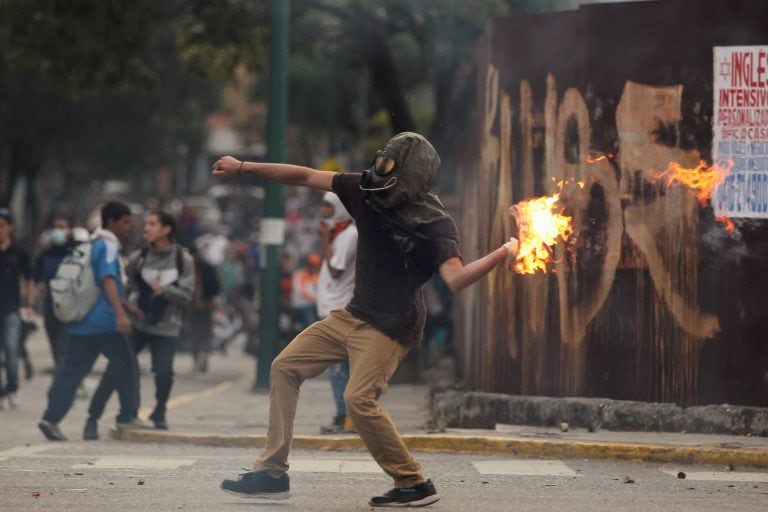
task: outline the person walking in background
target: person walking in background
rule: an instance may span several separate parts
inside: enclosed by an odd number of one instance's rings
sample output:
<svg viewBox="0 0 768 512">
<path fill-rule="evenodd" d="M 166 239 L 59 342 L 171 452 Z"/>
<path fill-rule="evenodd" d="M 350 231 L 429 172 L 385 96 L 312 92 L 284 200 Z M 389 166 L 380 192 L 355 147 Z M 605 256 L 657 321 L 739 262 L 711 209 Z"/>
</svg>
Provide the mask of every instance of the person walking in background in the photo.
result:
<svg viewBox="0 0 768 512">
<path fill-rule="evenodd" d="M 219 351 L 222 355 L 226 355 L 229 346 L 234 340 L 243 327 L 242 319 L 239 314 L 241 292 L 246 281 L 245 269 L 235 250 L 236 244 L 228 240 L 223 261 L 215 266 L 221 285 L 219 306 L 213 315 L 214 327 L 213 350 Z"/>
<path fill-rule="evenodd" d="M 176 238 L 178 243 L 188 248 L 192 248 L 195 244 L 195 240 L 200 236 L 200 223 L 194 210 L 188 206 L 184 206 L 180 212 Z"/>
<path fill-rule="evenodd" d="M 38 328 L 35 318 L 35 306 L 20 309 L 21 329 L 21 337 L 20 335 L 18 354 L 20 363 L 22 363 L 24 368 L 25 380 L 31 380 L 34 376 L 34 366 L 32 362 L 31 356 L 27 348 L 26 343 L 28 339 Z"/>
<path fill-rule="evenodd" d="M 342 309 L 348 304 L 352 297 L 354 289 L 356 254 L 358 235 L 352 218 L 334 192 L 325 192 L 321 209 L 321 219 L 318 229 L 322 244 L 323 261 L 319 277 L 317 307 L 317 314 L 320 319 L 328 317 L 332 311 Z M 347 416 L 344 395 L 349 376 L 349 361 L 345 361 L 331 365 L 328 370 L 336 409 L 336 414 L 330 425 L 321 427 L 321 434 L 331 434 L 354 431 L 352 420 Z"/>
<path fill-rule="evenodd" d="M 84 318 L 70 324 L 66 355 L 56 373 L 48 395 L 48 404 L 38 427 L 47 439 L 54 441 L 64 441 L 68 439 L 60 430 L 59 423 L 71 408 L 77 387 L 91 370 L 98 356 L 102 354 L 108 358 L 107 372 L 116 384 L 120 402 L 120 412 L 117 418 L 117 427 L 122 428 L 133 428 L 137 426 L 132 420 L 136 408 L 137 374 L 134 356 L 129 343 L 133 327 L 121 299 L 124 293 L 120 257 L 121 239 L 127 238 L 132 226 L 132 217 L 129 207 L 125 203 L 110 201 L 101 208 L 101 228 L 94 232 L 91 251 L 91 266 L 99 293 L 96 303 Z"/>
<path fill-rule="evenodd" d="M 424 287 L 427 306 L 427 317 L 424 331 L 423 354 L 425 363 L 429 366 L 437 362 L 452 351 L 453 321 L 451 313 L 453 309 L 452 298 L 447 285 L 437 273 Z"/>
<path fill-rule="evenodd" d="M 291 312 L 291 298 L 293 290 L 294 257 L 291 253 L 283 248 L 280 257 L 280 297 L 279 301 L 280 307 L 280 317 L 279 321 L 280 327 L 280 341 L 279 346 L 280 350 L 288 344 L 295 334 L 292 326 L 293 322 Z M 255 379 L 254 384 L 254 391 L 258 387 Z M 258 363 L 256 366 L 256 374 L 258 374 Z"/>
<path fill-rule="evenodd" d="M 290 164 L 240 161 L 230 156 L 221 157 L 213 166 L 214 176 L 230 176 L 246 173 L 288 185 L 306 186 L 336 193 L 355 221 L 358 232 L 357 257 L 353 298 L 346 308 L 333 312 L 298 335 L 274 360 L 271 367 L 271 384 L 268 431 L 265 446 L 250 472 L 242 474 L 238 480 L 225 479 L 221 484 L 222 490 L 241 496 L 283 499 L 290 497 L 288 462 L 300 385 L 305 379 L 318 376 L 331 364 L 349 360 L 350 374 L 345 394 L 346 411 L 352 418 L 356 429 L 374 459 L 394 481 L 394 489 L 370 499 L 369 505 L 376 507 L 426 506 L 438 500 L 437 491 L 408 450 L 389 416 L 379 405 L 379 399 L 400 362 L 422 337 L 426 313 L 422 287 L 434 273 L 440 273 L 453 292 L 467 287 L 517 253 L 517 240 L 513 239 L 487 255 L 466 265 L 462 262 L 455 222 L 429 187 L 441 161 L 432 145 L 421 135 L 408 132 L 396 135 L 377 153 L 369 169 L 362 173 L 332 173 Z"/>
<path fill-rule="evenodd" d="M 44 298 L 42 308 L 45 328 L 49 343 L 54 364 L 54 370 L 61 365 L 66 347 L 67 325 L 56 317 L 53 306 L 49 283 L 55 276 L 59 266 L 64 258 L 76 244 L 72 237 L 72 231 L 69 218 L 63 215 L 55 215 L 52 219 L 51 227 L 47 235 L 47 245 L 37 258 L 34 275 L 35 281 L 44 289 Z"/>
<path fill-rule="evenodd" d="M 221 289 L 219 278 L 215 267 L 203 259 L 198 250 L 194 246 L 191 250 L 194 264 L 194 292 L 189 307 L 189 313 L 187 317 L 186 327 L 189 337 L 194 366 L 194 370 L 198 372 L 207 372 L 209 355 L 212 347 L 213 329 L 213 315 L 216 299 Z"/>
<path fill-rule="evenodd" d="M 128 306 L 133 318 L 132 350 L 135 356 L 149 346 L 154 376 L 156 405 L 149 418 L 157 429 L 167 429 L 166 410 L 173 382 L 173 361 L 185 310 L 194 292 L 194 263 L 192 258 L 182 246 L 174 243 L 175 219 L 164 211 L 153 211 L 146 216 L 144 226 L 144 239 L 149 245 L 132 253 L 126 267 L 128 282 Z M 117 386 L 113 376 L 105 372 L 93 396 L 89 409 L 89 415 L 84 428 L 83 439 L 98 439 L 98 421 L 111 394 Z M 137 396 L 133 418 L 137 417 L 140 395 L 137 376 Z"/>
<path fill-rule="evenodd" d="M 320 266 L 322 262 L 322 257 L 316 253 L 310 253 L 306 257 L 303 265 L 296 269 L 292 275 L 292 288 L 290 306 L 291 315 L 294 326 L 294 331 L 297 333 L 309 326 L 317 320 L 317 294 Z"/>
<path fill-rule="evenodd" d="M 28 253 L 13 240 L 14 219 L 8 208 L 0 208 L 0 348 L 4 357 L 3 369 L 5 370 L 6 384 L 0 388 L 0 406 L 5 399 L 12 409 L 19 406 L 17 395 L 19 387 L 19 351 L 22 334 L 22 321 L 19 313 L 23 306 L 26 315 L 32 316 L 34 303 L 34 282 L 32 278 L 31 262 Z"/>
<path fill-rule="evenodd" d="M 259 267 L 258 252 L 253 245 L 242 239 L 235 239 L 232 243 L 232 249 L 241 268 L 242 278 L 241 283 L 234 297 L 233 305 L 236 318 L 239 319 L 240 327 L 233 336 L 233 338 L 242 340 L 244 352 L 254 357 L 257 355 L 259 342 L 258 331 L 258 302 L 256 298 L 257 285 L 260 271 Z"/>
</svg>

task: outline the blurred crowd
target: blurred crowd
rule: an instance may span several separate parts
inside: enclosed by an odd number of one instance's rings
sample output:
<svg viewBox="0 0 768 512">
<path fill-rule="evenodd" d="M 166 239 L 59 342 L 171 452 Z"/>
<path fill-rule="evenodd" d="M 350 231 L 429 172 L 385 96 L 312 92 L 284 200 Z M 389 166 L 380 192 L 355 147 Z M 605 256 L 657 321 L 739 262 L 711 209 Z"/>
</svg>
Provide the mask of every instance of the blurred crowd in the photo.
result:
<svg viewBox="0 0 768 512">
<path fill-rule="evenodd" d="M 126 262 L 129 255 L 145 245 L 143 220 L 151 212 L 164 211 L 173 216 L 175 223 L 173 242 L 187 249 L 195 261 L 195 291 L 187 306 L 176 349 L 186 358 L 191 372 L 207 372 L 211 352 L 246 354 L 255 357 L 258 352 L 261 255 L 258 227 L 262 211 L 263 191 L 257 187 L 245 187 L 236 195 L 222 187 L 215 187 L 205 195 L 159 201 L 151 198 L 144 203 L 129 203 L 134 219 L 132 231 L 122 248 L 121 257 Z M 60 362 L 66 346 L 66 329 L 53 313 L 48 285 L 63 258 L 78 244 L 89 240 L 99 225 L 99 209 L 95 208 L 79 217 L 66 213 L 53 213 L 34 243 L 13 246 L 27 256 L 20 263 L 18 277 L 22 284 L 19 303 L 8 306 L 18 312 L 19 326 L 18 333 L 5 331 L 0 359 L 0 406 L 18 407 L 17 394 L 20 368 L 26 380 L 34 377 L 36 368 L 25 347 L 28 334 L 43 326 L 49 342 L 54 368 Z M 296 334 L 318 319 L 317 307 L 318 284 L 322 262 L 322 243 L 318 231 L 321 197 L 310 189 L 299 189 L 285 200 L 286 235 L 281 258 L 280 348 L 287 344 Z M 421 357 L 426 365 L 450 350 L 451 329 L 450 312 L 450 293 L 437 276 L 427 287 L 430 309 Z M 79 397 L 88 394 L 82 386 L 78 390 Z M 14 239 L 12 225 L 7 239 Z M 9 338 L 18 337 L 17 343 L 12 343 Z"/>
</svg>

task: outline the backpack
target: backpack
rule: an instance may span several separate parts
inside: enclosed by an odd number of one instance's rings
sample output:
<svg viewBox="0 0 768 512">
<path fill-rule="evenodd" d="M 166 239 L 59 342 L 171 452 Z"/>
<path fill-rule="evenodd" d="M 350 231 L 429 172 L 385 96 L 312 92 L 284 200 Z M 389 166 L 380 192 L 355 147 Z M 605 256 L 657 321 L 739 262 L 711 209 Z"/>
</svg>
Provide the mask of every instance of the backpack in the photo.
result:
<svg viewBox="0 0 768 512">
<path fill-rule="evenodd" d="M 76 322 L 85 318 L 95 305 L 101 292 L 96 283 L 91 261 L 93 242 L 86 242 L 78 245 L 64 258 L 58 268 L 55 276 L 50 280 L 49 285 L 55 316 L 63 322 Z"/>
</svg>

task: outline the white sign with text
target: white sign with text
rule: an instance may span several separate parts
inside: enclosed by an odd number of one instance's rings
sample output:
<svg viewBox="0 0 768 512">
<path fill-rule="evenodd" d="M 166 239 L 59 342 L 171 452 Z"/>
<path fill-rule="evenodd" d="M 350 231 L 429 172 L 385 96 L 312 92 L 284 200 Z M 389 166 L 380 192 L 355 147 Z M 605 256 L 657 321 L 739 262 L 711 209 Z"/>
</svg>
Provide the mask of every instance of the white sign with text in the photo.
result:
<svg viewBox="0 0 768 512">
<path fill-rule="evenodd" d="M 714 47 L 713 126 L 712 158 L 715 164 L 721 166 L 731 166 L 729 174 L 713 195 L 714 214 L 735 217 L 768 218 L 768 46 L 732 46 L 728 47 Z"/>
</svg>

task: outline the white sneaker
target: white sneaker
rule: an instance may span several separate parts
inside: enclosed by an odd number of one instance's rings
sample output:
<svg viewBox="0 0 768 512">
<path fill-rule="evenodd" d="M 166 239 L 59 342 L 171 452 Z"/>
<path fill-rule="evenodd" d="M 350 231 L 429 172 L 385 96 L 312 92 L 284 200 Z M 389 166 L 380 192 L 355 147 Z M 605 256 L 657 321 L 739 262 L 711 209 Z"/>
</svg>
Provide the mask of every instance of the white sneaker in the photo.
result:
<svg viewBox="0 0 768 512">
<path fill-rule="evenodd" d="M 19 406 L 19 402 L 16 393 L 9 393 L 7 397 L 9 406 L 12 409 L 17 409 Z"/>
</svg>

